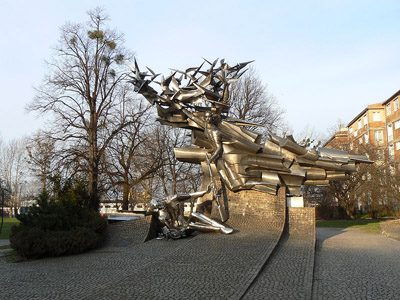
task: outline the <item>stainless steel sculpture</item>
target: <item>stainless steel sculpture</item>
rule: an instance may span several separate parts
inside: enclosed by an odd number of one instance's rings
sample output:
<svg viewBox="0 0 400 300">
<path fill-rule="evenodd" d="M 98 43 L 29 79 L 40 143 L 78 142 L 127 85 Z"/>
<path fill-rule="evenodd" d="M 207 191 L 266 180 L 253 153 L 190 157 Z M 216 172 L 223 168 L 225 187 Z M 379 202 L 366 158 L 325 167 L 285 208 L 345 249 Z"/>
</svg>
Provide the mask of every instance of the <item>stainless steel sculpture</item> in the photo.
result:
<svg viewBox="0 0 400 300">
<path fill-rule="evenodd" d="M 193 208 L 194 203 L 197 198 L 201 197 L 210 192 L 214 189 L 213 185 L 209 183 L 207 190 L 186 194 L 178 194 L 159 200 L 155 199 L 151 200 L 149 209 L 151 212 L 158 211 L 158 220 L 160 221 L 163 235 L 173 239 L 177 239 L 182 237 L 186 237 L 192 230 L 209 231 L 218 231 L 227 234 L 232 233 L 233 229 L 226 226 L 198 212 L 192 212 L 188 221 L 184 217 L 183 207 L 181 204 L 184 202 L 190 202 Z"/>
<path fill-rule="evenodd" d="M 141 72 L 135 60 L 135 67 L 129 66 L 134 74 L 132 81 L 136 91 L 145 97 L 151 104 L 156 106 L 160 124 L 192 130 L 192 147 L 173 149 L 178 160 L 191 163 L 200 164 L 204 175 L 200 193 L 182 197 L 178 196 L 173 200 L 163 200 L 158 205 L 161 210 L 166 210 L 168 216 L 167 227 L 175 230 L 188 228 L 219 230 L 226 233 L 230 233 L 224 226 L 198 213 L 192 213 L 191 217 L 201 221 L 196 223 L 186 223 L 175 216 L 177 209 L 173 209 L 172 203 L 201 197 L 212 191 L 222 223 L 228 219 L 229 213 L 220 198 L 221 190 L 217 189 L 216 178 L 220 179 L 229 190 L 236 192 L 243 190 L 254 190 L 276 195 L 279 186 L 286 186 L 289 194 L 299 196 L 301 185 L 328 185 L 330 180 L 345 180 L 355 171 L 357 163 L 372 163 L 366 156 L 352 155 L 345 151 L 323 148 L 309 150 L 297 144 L 291 136 L 284 138 L 273 135 L 263 144 L 261 144 L 261 135 L 248 129 L 261 125 L 229 117 L 229 85 L 238 80 L 245 71 L 244 69 L 250 62 L 240 63 L 234 66 L 229 65 L 223 60 L 211 62 L 205 60 L 199 67 L 189 68 L 183 71 L 173 69 L 171 75 L 157 82 L 156 78 L 160 75 L 147 68 L 149 72 Z M 158 92 L 149 85 L 157 83 L 162 91 Z M 202 211 L 201 203 L 197 203 L 197 211 Z M 208 65 L 208 70 L 203 70 L 204 64 Z M 160 220 L 164 219 L 161 213 Z"/>
</svg>

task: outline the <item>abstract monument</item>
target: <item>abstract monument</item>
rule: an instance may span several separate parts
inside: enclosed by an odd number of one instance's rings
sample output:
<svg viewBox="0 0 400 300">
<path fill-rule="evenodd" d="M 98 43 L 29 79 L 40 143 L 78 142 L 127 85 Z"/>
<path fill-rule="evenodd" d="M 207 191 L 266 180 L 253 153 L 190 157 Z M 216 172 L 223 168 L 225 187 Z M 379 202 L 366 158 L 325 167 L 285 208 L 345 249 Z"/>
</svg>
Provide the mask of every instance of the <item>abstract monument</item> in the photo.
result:
<svg viewBox="0 0 400 300">
<path fill-rule="evenodd" d="M 279 186 L 285 186 L 289 195 L 300 195 L 301 185 L 328 185 L 330 180 L 346 180 L 351 173 L 356 171 L 356 165 L 360 163 L 372 163 L 366 156 L 352 155 L 345 151 L 323 148 L 309 150 L 297 144 L 291 136 L 284 138 L 273 135 L 261 145 L 261 135 L 251 129 L 262 125 L 235 118 L 229 117 L 229 85 L 239 79 L 246 71 L 245 67 L 251 62 L 240 63 L 234 66 L 227 65 L 224 59 L 211 62 L 205 60 L 200 66 L 182 70 L 172 70 L 172 74 L 165 79 L 162 75 L 160 81 L 155 81 L 159 75 L 147 68 L 149 72 L 141 72 L 136 61 L 131 69 L 134 74 L 131 81 L 136 91 L 145 97 L 151 104 L 156 106 L 160 124 L 191 130 L 192 146 L 185 148 L 174 148 L 175 155 L 178 160 L 201 165 L 203 176 L 202 184 L 199 192 L 172 196 L 165 199 L 151 201 L 151 209 L 158 212 L 164 235 L 173 238 L 185 237 L 191 230 L 218 231 L 228 234 L 233 230 L 222 224 L 229 219 L 229 211 L 221 196 L 223 185 L 233 192 L 244 190 L 253 190 L 276 195 Z M 205 205 L 200 199 L 208 193 L 212 193 L 212 198 L 217 207 L 221 223 L 204 215 Z M 192 202 L 192 207 L 196 200 L 196 212 L 192 212 L 188 221 L 183 216 L 183 202 Z M 159 93 L 150 84 L 159 84 Z"/>
</svg>

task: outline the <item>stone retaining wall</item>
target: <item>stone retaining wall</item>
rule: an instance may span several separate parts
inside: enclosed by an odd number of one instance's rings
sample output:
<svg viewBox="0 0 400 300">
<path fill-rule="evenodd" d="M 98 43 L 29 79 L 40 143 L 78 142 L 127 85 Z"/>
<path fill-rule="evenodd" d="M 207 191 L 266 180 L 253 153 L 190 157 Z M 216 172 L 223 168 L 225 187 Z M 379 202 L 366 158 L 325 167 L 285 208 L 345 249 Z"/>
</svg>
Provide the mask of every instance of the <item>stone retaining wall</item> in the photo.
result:
<svg viewBox="0 0 400 300">
<path fill-rule="evenodd" d="M 264 268 L 253 283 L 243 298 L 243 300 L 256 300 L 281 299 L 294 300 L 311 299 L 314 264 L 315 248 L 315 208 L 304 208 L 288 208 L 285 231 L 273 253 L 268 260 Z"/>
<path fill-rule="evenodd" d="M 400 240 L 400 219 L 396 219 L 398 220 L 393 220 L 380 223 L 381 231 L 382 234 L 388 237 Z"/>
<path fill-rule="evenodd" d="M 287 230 L 290 232 L 298 232 L 303 234 L 307 234 L 311 231 L 313 231 L 309 233 L 315 235 L 315 208 L 311 207 L 288 207 L 287 222 Z"/>
<path fill-rule="evenodd" d="M 138 219 L 127 221 L 123 221 L 116 223 L 108 225 L 106 235 L 106 241 L 103 247 L 119 247 L 126 246 L 132 244 L 138 244 L 142 243 L 147 240 L 151 223 L 152 217 L 150 216 L 146 216 Z"/>
<path fill-rule="evenodd" d="M 254 216 L 262 216 L 267 218 L 271 220 L 281 221 L 285 219 L 286 195 L 286 189 L 283 187 L 281 187 L 278 192 L 277 196 L 269 194 L 251 190 L 247 190 L 234 193 L 228 190 L 226 191 L 226 195 L 228 199 L 229 209 L 231 215 Z"/>
</svg>

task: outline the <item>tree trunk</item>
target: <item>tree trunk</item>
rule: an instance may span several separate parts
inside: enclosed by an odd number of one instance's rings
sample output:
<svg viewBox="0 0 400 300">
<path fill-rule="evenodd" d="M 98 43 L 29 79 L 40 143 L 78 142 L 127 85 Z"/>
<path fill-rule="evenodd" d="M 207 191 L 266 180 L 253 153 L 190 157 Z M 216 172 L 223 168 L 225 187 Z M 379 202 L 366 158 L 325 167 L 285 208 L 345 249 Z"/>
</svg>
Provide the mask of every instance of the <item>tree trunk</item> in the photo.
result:
<svg viewBox="0 0 400 300">
<path fill-rule="evenodd" d="M 123 187 L 123 195 L 122 210 L 128 210 L 129 204 L 129 194 L 130 188 L 128 184 L 124 184 Z"/>
<path fill-rule="evenodd" d="M 350 219 L 354 220 L 355 217 L 354 216 L 353 211 L 354 209 L 349 208 L 345 208 L 345 210 Z"/>
<path fill-rule="evenodd" d="M 89 204 L 89 208 L 92 210 L 97 210 L 99 209 L 99 205 L 98 184 L 98 167 L 96 162 L 94 162 L 90 165 L 92 165 L 89 169 L 89 197 L 90 195 Z"/>
<path fill-rule="evenodd" d="M 89 140 L 89 193 L 90 197 L 89 202 L 89 208 L 92 210 L 99 210 L 98 180 L 99 170 L 99 162 L 97 140 L 97 120 L 94 107 L 90 117 Z"/>
<path fill-rule="evenodd" d="M 42 187 L 42 191 L 46 190 L 46 173 L 43 172 L 41 176 Z"/>
</svg>

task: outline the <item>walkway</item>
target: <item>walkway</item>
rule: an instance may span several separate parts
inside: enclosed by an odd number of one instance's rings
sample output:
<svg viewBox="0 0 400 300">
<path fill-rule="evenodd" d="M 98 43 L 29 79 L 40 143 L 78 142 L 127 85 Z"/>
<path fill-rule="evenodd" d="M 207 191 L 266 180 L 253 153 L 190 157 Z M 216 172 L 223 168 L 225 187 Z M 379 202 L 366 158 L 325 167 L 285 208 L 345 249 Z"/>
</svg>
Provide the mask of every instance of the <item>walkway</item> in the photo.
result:
<svg viewBox="0 0 400 300">
<path fill-rule="evenodd" d="M 396 240 L 384 237 L 383 235 L 365 233 L 361 229 L 321 228 L 317 228 L 317 245 L 316 266 L 314 276 L 314 282 L 313 299 L 329 300 L 330 299 L 350 299 L 354 300 L 359 299 L 400 299 L 400 242 Z"/>
<path fill-rule="evenodd" d="M 122 247 L 113 246 L 79 255 L 47 259 L 18 263 L 10 263 L 0 257 L 0 267 L 1 297 L 8 300 L 59 299 L 108 299 L 152 299 L 239 299 L 251 283 L 278 242 L 283 228 L 283 222 L 267 222 L 263 217 L 231 217 L 230 223 L 239 231 L 231 235 L 213 234 L 200 234 L 190 238 L 173 241 L 153 239 L 143 244 L 136 241 L 129 243 L 125 240 Z M 142 228 L 135 228 L 141 236 Z"/>
<path fill-rule="evenodd" d="M 105 248 L 79 255 L 15 263 L 7 262 L 6 257 L 0 257 L 1 299 L 20 300 L 81 299 L 85 300 L 104 299 L 152 299 L 288 299 L 400 299 L 399 286 L 400 262 L 400 241 L 388 238 L 378 234 L 368 234 L 359 229 L 318 228 L 314 277 L 312 281 L 313 235 L 285 233 L 276 248 L 282 229 L 282 222 L 266 222 L 265 218 L 239 216 L 231 219 L 232 226 L 238 230 L 233 235 L 201 234 L 182 240 L 151 240 L 143 244 L 146 222 L 127 228 L 126 236 L 132 236 L 130 231 L 136 231 L 136 239 L 119 238 Z M 312 296 L 308 293 L 313 280 Z M 275 247 L 273 255 L 268 258 Z"/>
<path fill-rule="evenodd" d="M 315 245 L 315 214 L 313 209 L 305 208 L 290 208 L 288 211 L 288 223 L 285 231 L 278 245 L 269 259 L 261 273 L 257 277 L 242 300 L 277 300 L 275 299 L 295 300 L 310 299 L 312 291 L 312 282 L 314 265 Z"/>
</svg>

